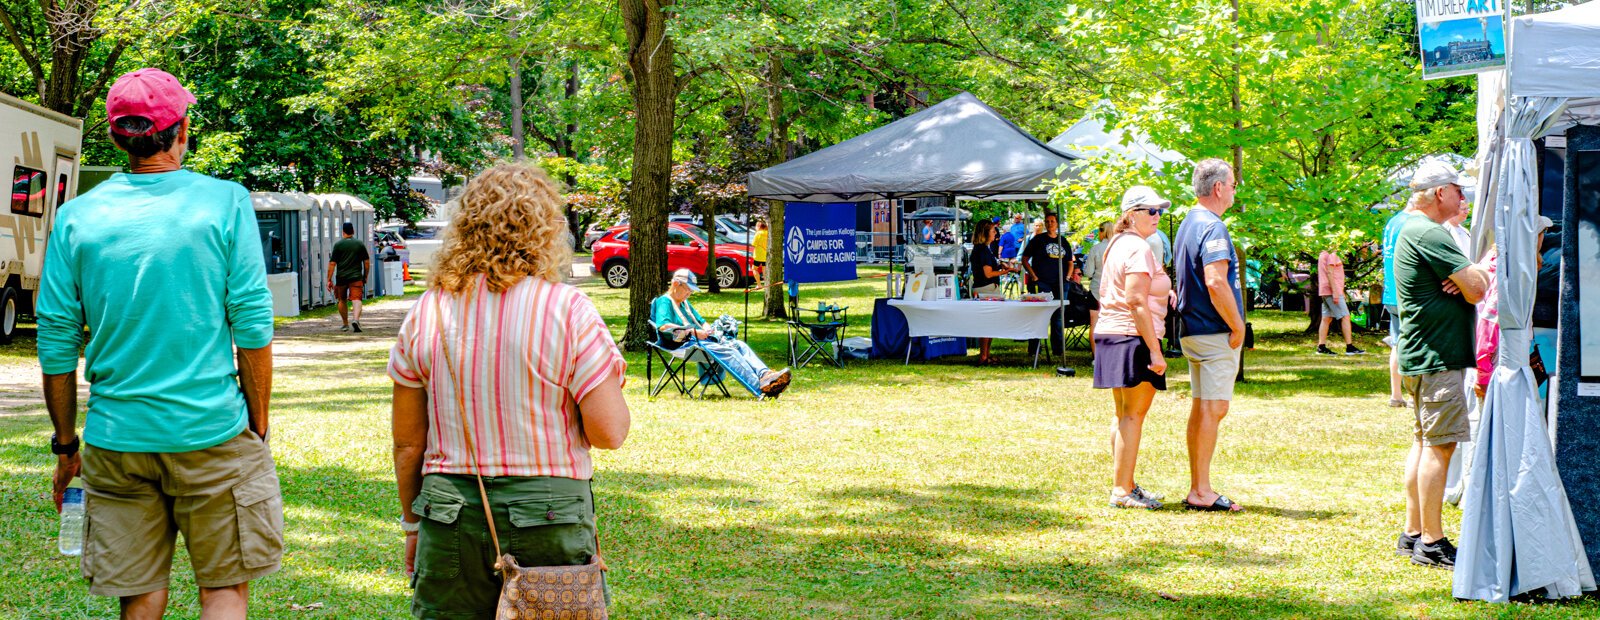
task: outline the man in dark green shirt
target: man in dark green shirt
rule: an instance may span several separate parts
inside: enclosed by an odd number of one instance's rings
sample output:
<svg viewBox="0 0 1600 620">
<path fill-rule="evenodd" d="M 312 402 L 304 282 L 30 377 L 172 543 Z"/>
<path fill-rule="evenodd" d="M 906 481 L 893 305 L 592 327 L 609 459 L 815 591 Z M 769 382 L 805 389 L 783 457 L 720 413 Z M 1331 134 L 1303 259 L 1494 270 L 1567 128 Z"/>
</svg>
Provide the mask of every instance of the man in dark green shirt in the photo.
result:
<svg viewBox="0 0 1600 620">
<path fill-rule="evenodd" d="M 1411 183 L 1418 215 L 1408 219 L 1400 231 L 1393 263 L 1399 311 L 1399 361 L 1402 386 L 1413 401 L 1415 435 L 1404 476 L 1407 499 L 1407 523 L 1397 543 L 1397 553 L 1410 556 L 1415 564 L 1453 569 L 1456 549 L 1443 534 L 1441 514 L 1448 466 L 1457 442 L 1471 440 L 1464 369 L 1474 366 L 1474 304 L 1481 299 L 1489 284 L 1486 270 L 1472 263 L 1461 251 L 1442 224 L 1459 213 L 1465 199 L 1456 172 L 1441 162 L 1428 162 L 1419 167 Z"/>
<path fill-rule="evenodd" d="M 370 257 L 366 245 L 354 238 L 355 229 L 353 223 L 345 222 L 342 228 L 344 238 L 335 244 L 330 255 L 328 270 L 328 287 L 334 291 L 343 325 L 340 331 L 362 332 L 359 322 L 362 309 L 361 303 L 366 275 L 370 268 Z"/>
</svg>

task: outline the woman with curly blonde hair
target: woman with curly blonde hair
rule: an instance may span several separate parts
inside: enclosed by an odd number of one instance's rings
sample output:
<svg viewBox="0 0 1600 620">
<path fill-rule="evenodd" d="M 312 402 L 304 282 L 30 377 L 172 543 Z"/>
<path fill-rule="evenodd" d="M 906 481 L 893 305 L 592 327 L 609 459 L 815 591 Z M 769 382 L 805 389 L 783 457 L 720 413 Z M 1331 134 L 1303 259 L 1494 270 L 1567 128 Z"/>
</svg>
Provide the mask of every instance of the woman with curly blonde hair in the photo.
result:
<svg viewBox="0 0 1600 620">
<path fill-rule="evenodd" d="M 406 544 L 405 567 L 414 577 L 413 614 L 420 618 L 493 617 L 501 584 L 495 569 L 497 547 L 524 566 L 578 565 L 591 562 L 598 552 L 590 480 L 594 471 L 589 448 L 620 448 L 630 428 L 630 412 L 621 392 L 625 362 L 591 300 L 563 281 L 572 250 L 557 187 L 540 168 L 525 163 L 496 165 L 471 180 L 462 196 L 429 286 L 403 322 L 387 370 L 394 383 L 393 408 L 394 458 Z M 492 517 L 498 538 L 495 542 L 487 525 Z"/>
</svg>

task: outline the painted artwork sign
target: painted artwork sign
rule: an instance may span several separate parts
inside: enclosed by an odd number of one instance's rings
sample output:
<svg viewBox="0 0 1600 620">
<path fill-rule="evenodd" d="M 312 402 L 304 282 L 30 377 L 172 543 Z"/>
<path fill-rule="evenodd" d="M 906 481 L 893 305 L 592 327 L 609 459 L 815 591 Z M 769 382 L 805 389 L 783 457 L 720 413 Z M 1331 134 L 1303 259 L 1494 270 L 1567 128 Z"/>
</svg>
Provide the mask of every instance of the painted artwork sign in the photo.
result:
<svg viewBox="0 0 1600 620">
<path fill-rule="evenodd" d="M 1434 79 L 1472 74 L 1504 68 L 1506 56 L 1503 0 L 1416 0 L 1423 79 Z"/>
</svg>

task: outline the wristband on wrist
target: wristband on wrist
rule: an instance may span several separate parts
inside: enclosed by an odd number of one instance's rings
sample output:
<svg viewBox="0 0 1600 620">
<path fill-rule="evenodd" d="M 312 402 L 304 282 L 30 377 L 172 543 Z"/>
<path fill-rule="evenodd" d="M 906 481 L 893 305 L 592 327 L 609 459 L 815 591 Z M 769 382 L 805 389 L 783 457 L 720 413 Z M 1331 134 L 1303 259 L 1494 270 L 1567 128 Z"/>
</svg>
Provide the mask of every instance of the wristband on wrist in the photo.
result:
<svg viewBox="0 0 1600 620">
<path fill-rule="evenodd" d="M 69 456 L 77 454 L 80 448 L 80 439 L 75 436 L 71 442 L 67 444 L 59 444 L 57 434 L 52 434 L 50 441 L 50 449 L 53 454 L 63 456 Z"/>
<path fill-rule="evenodd" d="M 413 522 L 406 522 L 403 516 L 399 520 L 400 529 L 406 534 L 417 533 L 420 529 L 420 520 Z"/>
</svg>

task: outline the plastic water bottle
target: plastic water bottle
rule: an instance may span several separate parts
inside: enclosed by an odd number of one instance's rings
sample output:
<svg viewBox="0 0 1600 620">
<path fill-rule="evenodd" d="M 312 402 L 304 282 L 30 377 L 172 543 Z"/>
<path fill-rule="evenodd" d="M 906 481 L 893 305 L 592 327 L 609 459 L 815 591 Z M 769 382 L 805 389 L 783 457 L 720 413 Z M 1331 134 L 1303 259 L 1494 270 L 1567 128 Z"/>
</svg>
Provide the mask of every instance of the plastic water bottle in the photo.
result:
<svg viewBox="0 0 1600 620">
<path fill-rule="evenodd" d="M 69 556 L 80 556 L 82 552 L 85 516 L 85 493 L 80 481 L 74 480 L 65 491 L 60 517 L 60 527 L 58 541 L 58 547 L 61 554 Z"/>
</svg>

